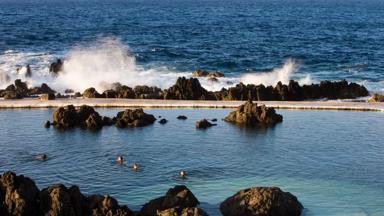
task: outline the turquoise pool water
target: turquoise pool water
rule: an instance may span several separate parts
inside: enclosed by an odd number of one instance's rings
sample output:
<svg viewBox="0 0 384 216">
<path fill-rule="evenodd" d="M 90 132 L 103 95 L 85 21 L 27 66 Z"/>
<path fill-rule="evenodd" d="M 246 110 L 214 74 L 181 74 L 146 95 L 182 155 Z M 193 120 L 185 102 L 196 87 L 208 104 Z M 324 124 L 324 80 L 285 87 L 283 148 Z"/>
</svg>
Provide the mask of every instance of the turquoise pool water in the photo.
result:
<svg viewBox="0 0 384 216">
<path fill-rule="evenodd" d="M 56 183 L 74 184 L 79 185 L 83 193 L 109 193 L 123 203 L 136 210 L 147 201 L 165 193 L 168 188 L 178 184 L 186 184 L 201 202 L 201 207 L 211 215 L 219 215 L 218 204 L 238 190 L 253 186 L 277 186 L 296 195 L 305 207 L 303 215 L 384 215 L 384 147 L 382 139 L 384 113 L 376 112 L 330 111 L 300 111 L 278 110 L 284 117 L 284 122 L 273 128 L 265 129 L 244 129 L 220 120 L 232 110 L 226 109 L 145 109 L 147 113 L 165 117 L 169 122 L 164 125 L 157 123 L 149 127 L 130 129 L 118 129 L 114 127 L 106 127 L 97 133 L 79 129 L 61 132 L 53 128 L 45 129 L 42 124 L 52 116 L 53 109 L 0 110 L 0 172 L 11 170 L 28 176 L 34 179 L 40 188 Z M 204 130 L 195 130 L 194 125 L 195 121 L 203 118 L 218 119 L 217 126 Z M 49 161 L 43 162 L 33 160 L 33 155 L 47 152 Z M 118 154 L 123 154 L 127 162 L 125 166 L 119 166 L 114 161 Z M 132 172 L 128 166 L 131 162 L 138 162 L 142 167 L 141 172 Z M 98 109 L 101 114 L 112 116 L 122 109 Z M 189 176 L 185 181 L 177 177 L 179 169 L 185 169 Z M 176 117 L 182 114 L 188 116 L 188 121 L 177 120 Z"/>
</svg>

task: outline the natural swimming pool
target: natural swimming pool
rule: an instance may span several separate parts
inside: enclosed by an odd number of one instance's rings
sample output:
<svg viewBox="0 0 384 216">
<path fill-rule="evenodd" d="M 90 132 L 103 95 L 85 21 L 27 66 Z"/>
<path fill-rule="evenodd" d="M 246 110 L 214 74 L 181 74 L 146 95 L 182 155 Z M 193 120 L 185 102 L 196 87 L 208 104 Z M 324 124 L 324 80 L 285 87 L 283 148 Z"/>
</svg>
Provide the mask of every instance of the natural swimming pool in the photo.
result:
<svg viewBox="0 0 384 216">
<path fill-rule="evenodd" d="M 384 129 L 384 114 L 379 112 L 276 110 L 285 117 L 283 123 L 268 129 L 246 129 L 221 121 L 231 110 L 227 109 L 145 109 L 146 112 L 169 119 L 168 123 L 164 125 L 157 123 L 148 127 L 129 129 L 119 129 L 115 127 L 105 127 L 97 132 L 86 131 L 79 128 L 63 132 L 53 128 L 47 129 L 43 127 L 43 123 L 52 117 L 53 109 L 0 109 L 0 171 L 12 170 L 18 174 L 24 174 L 34 179 L 40 188 L 60 182 L 68 185 L 77 184 L 85 194 L 98 193 L 108 193 L 133 209 L 137 209 L 147 201 L 165 193 L 168 188 L 177 184 L 186 184 L 201 202 L 201 207 L 211 215 L 218 215 L 217 205 L 238 190 L 253 186 L 277 186 L 296 195 L 305 208 L 304 215 L 384 215 L 384 150 L 381 133 Z M 218 119 L 217 126 L 204 130 L 195 130 L 194 122 L 203 118 Z M 97 109 L 102 115 L 114 116 L 121 109 Z M 50 160 L 43 162 L 33 160 L 33 155 L 47 153 Z M 120 166 L 115 163 L 115 157 L 120 154 L 124 155 L 127 166 Z M 131 162 L 138 162 L 141 166 L 140 172 L 132 172 L 129 166 Z M 185 169 L 189 177 L 184 181 L 177 176 L 180 169 Z M 189 118 L 184 121 L 175 119 L 179 115 L 185 115 Z"/>
</svg>

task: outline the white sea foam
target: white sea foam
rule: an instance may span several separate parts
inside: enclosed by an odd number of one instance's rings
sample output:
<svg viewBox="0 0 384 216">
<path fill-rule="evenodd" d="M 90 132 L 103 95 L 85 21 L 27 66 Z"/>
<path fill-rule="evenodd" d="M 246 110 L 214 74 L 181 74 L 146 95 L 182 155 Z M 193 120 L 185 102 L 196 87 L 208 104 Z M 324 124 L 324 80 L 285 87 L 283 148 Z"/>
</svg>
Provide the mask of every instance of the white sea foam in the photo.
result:
<svg viewBox="0 0 384 216">
<path fill-rule="evenodd" d="M 295 72 L 299 69 L 299 65 L 296 61 L 292 59 L 288 59 L 284 64 L 282 67 L 279 67 L 275 68 L 269 72 L 260 72 L 250 73 L 243 75 L 240 79 L 240 81 L 246 84 L 251 84 L 276 85 L 279 81 L 284 84 L 288 84 L 289 80 L 293 79 L 293 76 Z M 299 82 L 302 86 L 304 84 L 308 84 L 312 83 L 311 77 L 307 74 L 304 78 L 299 78 Z"/>
<path fill-rule="evenodd" d="M 102 38 L 97 41 L 70 49 L 67 53 L 54 54 L 41 52 L 24 52 L 8 50 L 0 54 L 0 89 L 4 88 L 18 78 L 27 81 L 29 86 L 37 86 L 44 82 L 56 90 L 63 91 L 66 89 L 72 89 L 80 92 L 91 86 L 100 91 L 110 88 L 110 84 L 116 82 L 133 87 L 137 85 L 144 85 L 157 86 L 161 88 L 167 88 L 173 85 L 179 76 L 191 77 L 192 71 L 176 71 L 163 66 L 155 67 L 148 69 L 140 65 L 136 64 L 135 56 L 130 52 L 129 47 L 116 38 Z M 203 77 L 199 79 L 203 87 L 211 91 L 215 91 L 232 86 L 240 82 L 247 84 L 254 84 L 275 85 L 279 80 L 286 85 L 290 79 L 298 80 L 301 85 L 314 82 L 309 75 L 303 75 L 297 72 L 300 66 L 296 60 L 288 59 L 281 67 L 277 67 L 269 71 L 257 71 L 236 77 L 229 77 L 219 78 L 217 82 L 213 82 Z M 56 77 L 49 75 L 49 64 L 54 61 L 57 57 L 64 58 L 64 70 Z M 26 66 L 29 64 L 33 73 L 32 77 L 25 77 Z M 382 90 L 382 82 L 376 86 L 369 82 L 359 83 Z"/>
</svg>

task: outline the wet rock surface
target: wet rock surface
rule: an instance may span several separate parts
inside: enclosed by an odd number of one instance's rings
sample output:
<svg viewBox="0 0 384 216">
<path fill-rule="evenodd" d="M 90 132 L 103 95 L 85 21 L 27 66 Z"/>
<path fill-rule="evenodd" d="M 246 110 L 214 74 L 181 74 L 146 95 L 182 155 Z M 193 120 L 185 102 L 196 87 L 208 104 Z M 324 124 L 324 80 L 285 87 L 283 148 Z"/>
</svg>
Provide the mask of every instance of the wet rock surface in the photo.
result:
<svg viewBox="0 0 384 216">
<path fill-rule="evenodd" d="M 252 101 L 249 101 L 244 104 L 238 107 L 236 111 L 231 112 L 224 120 L 230 122 L 240 124 L 247 126 L 272 126 L 278 123 L 282 122 L 283 118 L 282 116 L 276 113 L 274 108 L 266 107 L 265 105 L 257 106 L 257 103 L 253 103 Z"/>
<path fill-rule="evenodd" d="M 30 178 L 22 176 L 16 176 L 16 174 L 11 172 L 6 172 L 0 176 L 0 215 L 11 215 L 32 216 L 38 214 L 38 209 L 37 207 L 38 203 L 39 191 L 34 182 Z"/>
<path fill-rule="evenodd" d="M 97 112 L 91 106 L 83 105 L 77 108 L 76 109 L 73 105 L 69 105 L 64 107 L 60 107 L 54 111 L 53 116 L 53 120 L 52 124 L 57 128 L 66 129 L 79 126 L 87 129 L 94 130 L 98 130 L 105 126 L 110 126 L 115 124 L 115 126 L 120 128 L 131 127 L 143 127 L 152 124 L 157 120 L 154 116 L 146 113 L 141 109 L 127 109 L 118 113 L 116 117 L 110 118 L 111 117 L 102 116 Z"/>
<path fill-rule="evenodd" d="M 220 204 L 220 210 L 223 216 L 287 216 L 300 216 L 301 212 L 303 208 L 302 204 L 298 201 L 296 197 L 290 193 L 282 191 L 280 188 L 274 187 L 256 187 L 242 190 L 230 197 Z"/>
<path fill-rule="evenodd" d="M 206 129 L 210 127 L 214 126 L 217 124 L 210 123 L 207 119 L 203 119 L 203 120 L 198 121 L 195 123 L 195 127 L 198 129 Z"/>
<path fill-rule="evenodd" d="M 0 215 L 8 216 L 45 216 L 47 215 L 54 216 L 130 216 L 134 213 L 126 206 L 120 206 L 117 201 L 117 200 L 107 195 L 96 195 L 86 196 L 82 194 L 77 186 L 72 186 L 69 188 L 61 184 L 54 185 L 46 188 L 40 191 L 32 180 L 22 175 L 18 176 L 14 173 L 9 171 L 0 176 Z"/>
<path fill-rule="evenodd" d="M 116 199 L 108 195 L 84 195 L 77 186 L 66 187 L 64 184 L 56 184 L 45 188 L 40 191 L 36 186 L 33 180 L 22 175 L 18 176 L 12 172 L 8 171 L 0 176 L 0 215 L 8 216 L 41 216 L 45 215 L 56 216 L 131 216 L 135 215 L 140 216 L 207 216 L 208 214 L 198 207 L 199 202 L 192 192 L 185 185 L 178 185 L 168 190 L 165 195 L 154 199 L 143 205 L 140 211 L 136 212 L 131 211 L 126 205 L 120 205 Z M 302 204 L 299 202 L 295 196 L 276 187 L 255 187 L 240 191 L 228 198 L 220 204 L 220 210 L 224 216 L 299 216 L 303 208 Z"/>
<path fill-rule="evenodd" d="M 197 199 L 193 194 L 186 186 L 182 185 L 178 185 L 173 188 L 169 189 L 165 195 L 161 197 L 154 199 L 143 205 L 142 209 L 140 211 L 140 216 L 153 216 L 158 215 L 158 212 L 163 212 L 159 215 L 187 215 L 181 213 L 184 211 L 188 211 L 187 208 L 192 208 L 196 207 L 199 203 Z"/>
<path fill-rule="evenodd" d="M 187 116 L 181 115 L 180 114 L 177 118 L 177 119 L 182 120 L 187 120 Z"/>
<path fill-rule="evenodd" d="M 127 127 L 141 127 L 146 126 L 152 124 L 156 121 L 156 118 L 152 115 L 148 114 L 143 111 L 143 109 L 133 109 L 135 110 L 129 109 L 125 109 L 127 110 L 118 113 L 116 117 L 116 127 L 122 128 Z"/>
</svg>

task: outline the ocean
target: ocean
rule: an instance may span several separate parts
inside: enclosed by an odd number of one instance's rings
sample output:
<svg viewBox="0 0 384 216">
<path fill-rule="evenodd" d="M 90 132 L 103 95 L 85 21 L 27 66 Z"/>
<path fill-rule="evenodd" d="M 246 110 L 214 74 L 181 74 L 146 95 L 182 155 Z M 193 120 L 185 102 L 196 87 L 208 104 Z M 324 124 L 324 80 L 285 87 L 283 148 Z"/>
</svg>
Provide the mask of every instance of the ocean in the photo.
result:
<svg viewBox="0 0 384 216">
<path fill-rule="evenodd" d="M 349 0 L 345 1 L 327 0 L 312 1 L 308 0 L 237 0 L 166 0 L 162 1 L 146 0 L 0 0 L 0 88 L 4 88 L 16 78 L 26 79 L 31 86 L 45 82 L 58 90 L 72 89 L 78 91 L 93 86 L 101 91 L 106 89 L 109 83 L 118 82 L 131 86 L 140 85 L 155 85 L 165 89 L 171 86 L 179 76 L 190 76 L 193 71 L 199 68 L 210 71 L 221 71 L 227 76 L 218 83 L 213 83 L 201 78 L 202 85 L 209 90 L 217 90 L 230 86 L 226 81 L 273 85 L 278 81 L 285 83 L 290 79 L 298 80 L 302 84 L 315 83 L 321 80 L 339 80 L 343 79 L 363 84 L 371 91 L 383 91 L 384 45 L 384 2 L 380 0 Z M 49 64 L 58 58 L 65 58 L 65 73 L 53 79 L 48 72 Z M 31 67 L 33 77 L 25 78 L 23 73 L 27 64 Z M 17 74 L 17 68 L 21 68 Z"/>
</svg>

